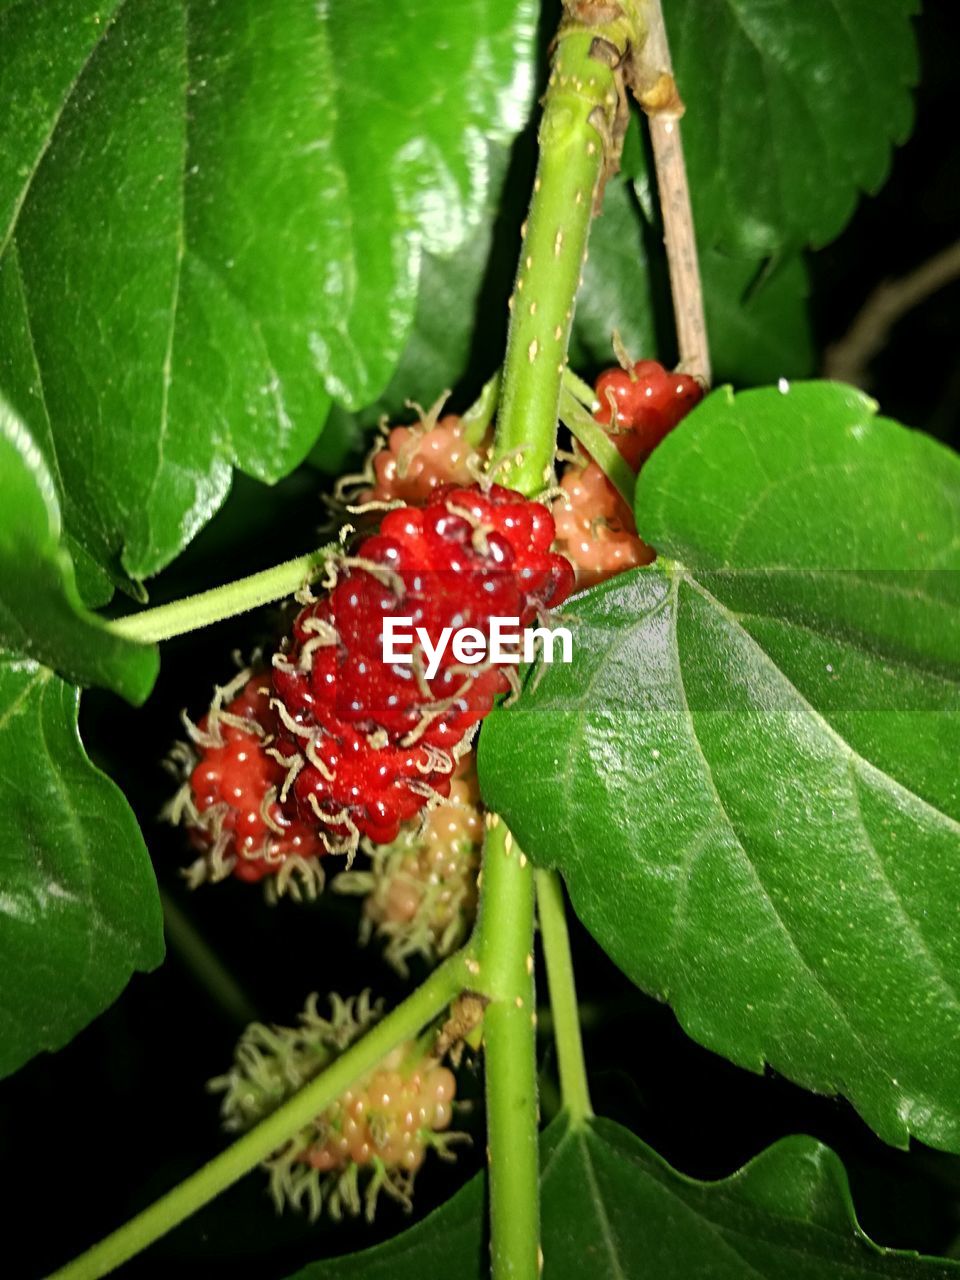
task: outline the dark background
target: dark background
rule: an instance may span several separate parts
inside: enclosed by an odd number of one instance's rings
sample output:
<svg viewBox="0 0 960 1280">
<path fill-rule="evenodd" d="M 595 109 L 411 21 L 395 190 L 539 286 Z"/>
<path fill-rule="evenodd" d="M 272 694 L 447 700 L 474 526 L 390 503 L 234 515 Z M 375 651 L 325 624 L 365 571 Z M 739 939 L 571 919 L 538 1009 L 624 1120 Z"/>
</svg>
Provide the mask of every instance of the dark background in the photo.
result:
<svg viewBox="0 0 960 1280">
<path fill-rule="evenodd" d="M 203 1082 L 227 1068 L 240 1026 L 212 997 L 173 948 L 157 973 L 136 976 L 120 1000 L 59 1055 L 38 1058 L 0 1088 L 4 1215 L 13 1276 L 40 1276 L 118 1225 L 223 1147 L 215 1102 Z M 847 1166 L 861 1224 L 881 1244 L 948 1253 L 960 1238 L 960 1161 L 916 1146 L 907 1154 L 884 1147 L 844 1102 L 812 1096 L 778 1078 L 742 1072 L 688 1040 L 666 1009 L 634 990 L 581 930 L 574 937 L 593 1095 L 597 1111 L 624 1122 L 683 1172 L 700 1177 L 723 1176 L 783 1134 L 805 1131 L 834 1146 Z M 271 610 L 166 646 L 160 684 L 146 709 L 135 713 L 105 695 L 87 695 L 82 728 L 92 755 L 121 783 L 137 810 L 164 889 L 218 954 L 263 1018 L 291 1022 L 310 990 L 356 993 L 367 985 L 393 1003 L 406 989 L 370 948 L 355 947 L 358 903 L 328 894 L 315 906 L 264 906 L 257 889 L 231 882 L 187 894 L 177 873 L 188 857 L 181 836 L 155 820 L 171 784 L 158 762 L 178 733 L 177 712 L 182 705 L 201 715 L 213 682 L 229 676 L 231 650 L 270 641 L 281 619 Z M 820 350 L 842 334 L 869 291 L 883 279 L 907 272 L 960 235 L 960 89 L 956 74 L 960 14 L 955 4 L 931 2 L 918 22 L 923 62 L 916 128 L 879 196 L 865 200 L 843 237 L 813 257 L 812 312 Z M 259 1174 L 253 1174 L 125 1269 L 127 1276 L 285 1276 L 316 1257 L 354 1249 L 400 1230 L 410 1220 L 385 1201 L 373 1228 L 275 1217 Z M 323 476 L 306 466 L 272 492 L 240 477 L 225 511 L 151 591 L 156 603 L 250 572 L 314 546 L 322 519 Z M 953 283 L 903 319 L 870 369 L 870 389 L 890 415 L 956 444 L 960 419 L 960 284 Z M 453 1172 L 429 1160 L 418 1181 L 416 1216 L 428 1211 L 480 1166 L 483 1114 L 473 1106 L 456 1123 L 478 1135 Z M 516 240 L 513 212 L 504 213 L 498 269 L 492 271 L 483 306 L 500 318 Z M 541 1038 L 545 1111 L 555 1098 L 553 1048 Z M 509 188 L 519 191 L 531 144 L 521 140 Z M 461 1096 L 476 1098 L 481 1078 L 475 1064 L 461 1072 Z M 470 367 L 484 371 L 485 353 L 478 348 Z M 500 320 L 485 328 L 488 346 Z"/>
</svg>

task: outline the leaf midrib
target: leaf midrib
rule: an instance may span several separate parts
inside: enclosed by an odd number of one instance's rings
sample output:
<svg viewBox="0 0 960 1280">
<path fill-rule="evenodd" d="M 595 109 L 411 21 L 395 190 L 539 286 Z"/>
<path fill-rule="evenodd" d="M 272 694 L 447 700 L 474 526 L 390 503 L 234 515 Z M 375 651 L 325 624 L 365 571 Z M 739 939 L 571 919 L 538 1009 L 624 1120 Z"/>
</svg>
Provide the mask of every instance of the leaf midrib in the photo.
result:
<svg viewBox="0 0 960 1280">
<path fill-rule="evenodd" d="M 571 1123 L 543 1168 L 541 1176 L 543 1188 L 556 1161 L 573 1142 L 581 1149 L 584 1170 L 604 1245 L 613 1268 L 608 1274 L 626 1280 L 598 1184 L 591 1140 L 598 1142 L 617 1159 L 629 1164 L 630 1168 L 646 1182 L 654 1186 L 713 1239 L 741 1265 L 747 1269 L 744 1273 L 762 1280 L 770 1280 L 772 1273 L 766 1269 L 760 1270 L 737 1246 L 735 1239 L 740 1236 L 756 1243 L 758 1237 L 722 1224 L 683 1197 L 670 1178 L 658 1177 L 636 1159 L 633 1153 L 613 1146 L 602 1134 L 591 1129 L 590 1125 L 576 1126 Z M 809 1250 L 782 1239 L 776 1242 L 775 1247 L 808 1260 L 816 1256 Z M 798 1224 L 805 1230 L 821 1233 L 834 1245 L 838 1237 L 833 1230 L 813 1221 L 802 1221 Z M 728 1179 L 721 1179 L 716 1182 L 692 1182 L 697 1193 L 708 1193 L 723 1188 Z M 877 1274 L 872 1263 L 883 1260 L 883 1254 L 878 1249 L 863 1268 L 866 1274 Z M 848 1247 L 859 1239 L 856 1221 L 850 1221 L 851 1240 L 842 1239 L 842 1245 Z M 679 1180 L 683 1175 L 668 1167 L 667 1172 Z M 770 1241 L 761 1236 L 760 1242 L 769 1245 Z"/>
</svg>

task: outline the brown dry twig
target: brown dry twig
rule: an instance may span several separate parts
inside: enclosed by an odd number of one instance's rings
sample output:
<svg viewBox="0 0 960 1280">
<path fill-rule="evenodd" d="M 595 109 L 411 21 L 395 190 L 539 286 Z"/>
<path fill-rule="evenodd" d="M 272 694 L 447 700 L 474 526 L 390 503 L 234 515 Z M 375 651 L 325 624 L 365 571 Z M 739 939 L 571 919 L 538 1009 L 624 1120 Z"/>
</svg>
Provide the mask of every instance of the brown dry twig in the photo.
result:
<svg viewBox="0 0 960 1280">
<path fill-rule="evenodd" d="M 846 334 L 827 348 L 824 357 L 824 375 L 865 389 L 870 383 L 869 364 L 887 344 L 892 327 L 904 316 L 942 288 L 960 278 L 960 241 L 957 241 L 899 279 L 882 281 L 869 295 L 855 317 Z"/>
<path fill-rule="evenodd" d="M 693 218 L 679 123 L 684 109 L 673 75 L 667 36 L 660 0 L 647 0 L 648 32 L 645 47 L 634 68 L 633 92 L 648 118 L 662 213 L 681 368 L 708 386 L 711 380 L 711 367 Z"/>
</svg>

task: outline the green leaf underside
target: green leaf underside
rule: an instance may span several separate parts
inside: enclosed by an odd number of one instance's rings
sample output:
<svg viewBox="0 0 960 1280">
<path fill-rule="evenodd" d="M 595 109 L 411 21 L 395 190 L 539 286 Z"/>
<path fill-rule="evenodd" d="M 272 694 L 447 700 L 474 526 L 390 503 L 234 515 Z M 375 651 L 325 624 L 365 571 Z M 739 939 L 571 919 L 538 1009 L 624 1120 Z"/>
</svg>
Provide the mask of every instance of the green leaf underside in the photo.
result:
<svg viewBox="0 0 960 1280">
<path fill-rule="evenodd" d="M 726 1180 L 702 1183 L 678 1174 L 626 1129 L 600 1118 L 574 1127 L 562 1116 L 542 1135 L 542 1234 L 545 1280 L 569 1277 L 670 1280 L 708 1275 L 713 1280 L 742 1280 L 746 1277 L 799 1280 L 854 1280 L 858 1277 L 948 1277 L 959 1273 L 956 1264 L 876 1248 L 857 1226 L 844 1169 L 832 1151 L 809 1137 L 790 1137 L 776 1144 Z M 489 1274 L 484 1229 L 484 1183 L 479 1175 L 440 1209 L 402 1235 L 372 1250 L 307 1266 L 292 1279 L 445 1280 L 451 1276 L 484 1277 Z"/>
<path fill-rule="evenodd" d="M 77 0 L 40 8 L 19 1 L 0 9 L 0 93 L 13 146 L 0 163 L 0 340 L 31 354 L 5 388 L 46 450 L 71 499 L 68 531 L 97 562 L 142 578 L 169 562 L 219 506 L 228 489 L 232 463 L 262 480 L 273 481 L 299 463 L 320 431 L 332 395 L 351 405 L 370 402 L 388 381 L 412 321 L 422 253 L 452 253 L 471 232 L 487 193 L 486 137 L 508 138 L 522 123 L 529 103 L 535 19 L 533 0 L 419 0 L 415 6 L 291 5 L 278 12 L 248 0 L 114 0 L 106 5 Z"/>
<path fill-rule="evenodd" d="M 644 989 L 670 1002 L 690 1035 L 741 1065 L 760 1071 L 765 1063 L 812 1089 L 844 1093 L 884 1139 L 903 1146 L 911 1133 L 944 1149 L 960 1149 L 960 782 L 960 460 L 933 440 L 872 416 L 873 404 L 848 387 L 817 383 L 741 394 L 717 391 L 671 435 L 641 472 L 637 496 L 638 526 L 664 558 L 584 594 L 569 605 L 575 662 L 551 666 L 514 707 L 494 713 L 481 734 L 481 778 L 485 799 L 506 817 L 534 861 L 562 869 L 578 914 L 617 963 Z"/>
<path fill-rule="evenodd" d="M 658 333 L 653 320 L 669 314 L 667 281 L 662 261 L 662 234 L 645 219 L 627 181 L 617 178 L 607 184 L 602 213 L 591 233 L 590 252 L 575 314 L 572 353 L 573 363 L 614 364 L 611 336 L 616 329 L 633 358 L 650 358 L 664 351 L 664 335 Z M 792 258 L 761 280 L 761 262 L 729 257 L 712 248 L 700 253 L 705 312 L 716 379 L 741 385 L 807 375 L 813 370 L 813 347 L 806 301 L 808 291 L 806 270 L 800 258 Z"/>
<path fill-rule="evenodd" d="M 3 503 L 0 512 L 0 648 L 31 656 L 78 683 L 108 686 L 137 704 L 147 698 L 158 671 L 159 657 L 156 647 L 135 644 L 111 633 L 95 615 L 88 613 L 79 597 L 71 559 L 61 542 L 60 514 L 55 485 L 41 452 L 19 418 L 12 413 L 0 395 L 0 474 L 3 478 Z"/>
<path fill-rule="evenodd" d="M 838 234 L 849 218 L 862 191 L 877 191 L 888 173 L 892 145 L 906 139 L 913 121 L 912 88 L 919 70 L 911 17 L 919 8 L 918 0 L 814 0 L 785 5 L 764 0 L 672 0 L 664 5 L 676 77 L 687 108 L 682 129 L 700 242 L 758 257 L 785 248 L 824 244 Z"/>
<path fill-rule="evenodd" d="M 79 692 L 33 661 L 0 659 L 0 967 L 6 976 L 0 987 L 0 1074 L 9 1074 L 41 1050 L 58 1050 L 117 997 L 133 971 L 155 967 L 163 957 L 162 922 L 159 898 L 148 855 L 133 815 L 121 793 L 87 758 L 76 730 Z"/>
</svg>

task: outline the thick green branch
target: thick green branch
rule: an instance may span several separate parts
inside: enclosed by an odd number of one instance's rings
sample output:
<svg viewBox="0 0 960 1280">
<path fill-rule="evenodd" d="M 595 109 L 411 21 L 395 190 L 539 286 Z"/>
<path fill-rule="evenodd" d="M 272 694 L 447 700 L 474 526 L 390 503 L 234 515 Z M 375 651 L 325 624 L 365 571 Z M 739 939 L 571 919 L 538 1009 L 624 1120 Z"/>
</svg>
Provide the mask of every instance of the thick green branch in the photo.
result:
<svg viewBox="0 0 960 1280">
<path fill-rule="evenodd" d="M 472 952 L 469 947 L 444 962 L 416 991 L 319 1075 L 277 1110 L 190 1177 L 108 1237 L 54 1274 L 49 1280 L 97 1280 L 143 1250 L 242 1177 L 278 1149 L 357 1080 L 375 1068 L 396 1046 L 415 1036 L 427 1022 L 436 1017 L 471 982 Z"/>
<path fill-rule="evenodd" d="M 539 132 L 540 158 L 511 304 L 512 312 L 498 423 L 495 455 L 505 460 L 502 482 L 531 495 L 546 485 L 553 464 L 561 376 L 565 367 L 576 294 L 585 260 L 588 232 L 604 173 L 617 168 L 620 130 L 623 118 L 623 85 L 617 69 L 630 48 L 641 44 L 642 32 L 638 3 L 623 1 L 618 18 L 590 25 L 590 17 L 608 18 L 615 6 L 568 4 L 558 38 Z"/>
<path fill-rule="evenodd" d="M 482 883 L 482 908 L 477 937 L 477 972 L 472 985 L 490 999 L 484 1017 L 484 1039 L 491 1229 L 491 1256 L 493 1280 L 537 1280 L 539 1269 L 538 1095 L 537 1091 L 533 954 L 534 891 L 532 869 L 504 824 L 496 819 L 488 833 L 484 851 Z"/>
<path fill-rule="evenodd" d="M 548 484 L 553 472 L 559 404 L 575 302 L 585 258 L 589 229 L 604 177 L 617 168 L 624 115 L 622 64 L 643 41 L 638 0 L 622 0 L 621 6 L 565 0 L 539 132 L 540 158 L 516 276 L 493 455 L 497 480 L 533 497 Z M 538 1115 L 532 942 L 534 901 L 533 871 L 501 822 L 489 830 L 484 856 L 482 905 L 478 933 L 478 988 L 491 1000 L 484 1019 L 492 1255 L 493 1280 L 537 1280 L 540 1268 L 539 1226 Z"/>
</svg>

